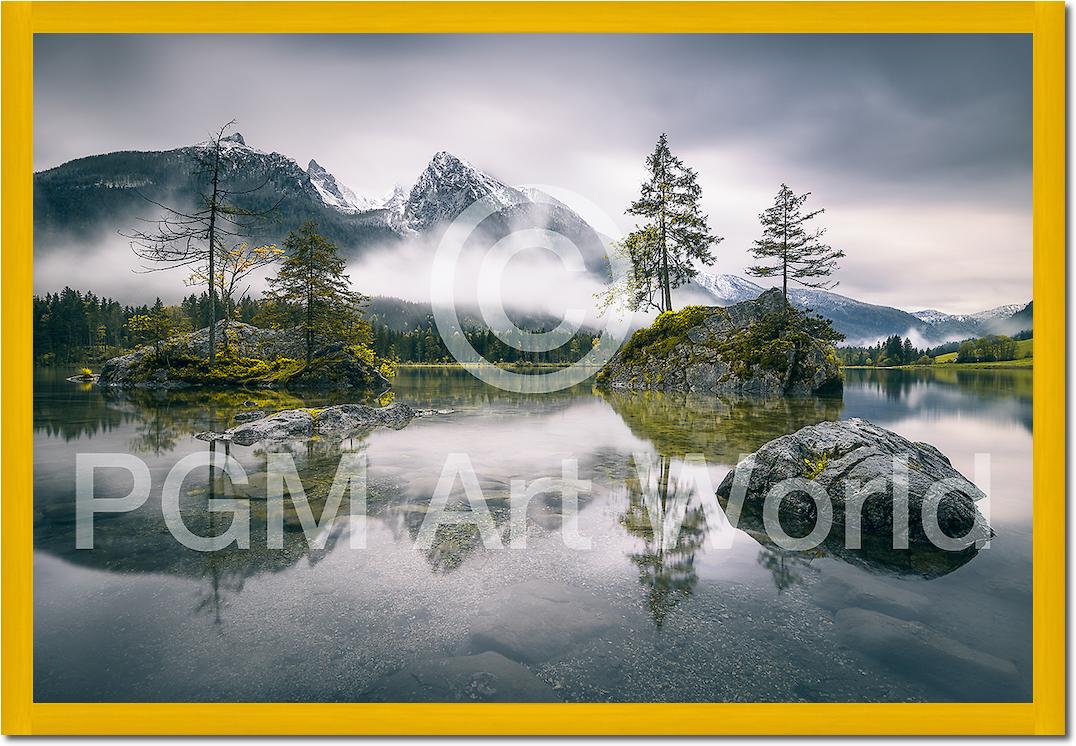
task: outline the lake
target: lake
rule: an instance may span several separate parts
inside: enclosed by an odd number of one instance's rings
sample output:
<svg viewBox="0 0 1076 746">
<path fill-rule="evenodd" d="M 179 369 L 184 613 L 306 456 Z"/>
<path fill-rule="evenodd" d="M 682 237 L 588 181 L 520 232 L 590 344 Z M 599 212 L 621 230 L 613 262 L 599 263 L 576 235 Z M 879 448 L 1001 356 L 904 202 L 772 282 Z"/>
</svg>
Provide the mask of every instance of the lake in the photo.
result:
<svg viewBox="0 0 1076 746">
<path fill-rule="evenodd" d="M 164 477 L 180 457 L 208 448 L 193 433 L 228 428 L 248 397 L 270 408 L 317 407 L 347 400 L 336 394 L 299 399 L 278 393 L 114 393 L 66 381 L 54 370 L 34 373 L 34 692 L 36 701 L 531 701 L 1030 701 L 1032 677 L 1032 387 L 1031 370 L 948 370 L 847 370 L 844 398 L 761 401 L 658 393 L 601 393 L 586 384 L 551 394 L 515 394 L 491 388 L 459 369 L 403 369 L 394 384 L 395 400 L 444 412 L 342 442 L 315 440 L 289 449 L 305 484 L 324 490 L 344 452 L 365 454 L 368 467 L 366 548 L 351 548 L 355 522 L 343 516 L 323 530 L 324 548 L 313 548 L 289 522 L 283 549 L 266 548 L 264 500 L 251 499 L 252 548 L 203 553 L 186 549 L 170 535 L 160 512 Z M 749 527 L 713 526 L 686 497 L 708 478 L 715 488 L 741 455 L 810 423 L 857 416 L 940 449 L 963 474 L 973 479 L 976 453 L 990 453 L 990 518 L 996 534 L 988 549 L 940 570 L 833 554 L 821 548 L 800 553 L 781 550 Z M 441 526 L 429 547 L 414 546 L 443 468 L 451 453 L 467 453 L 498 532 L 509 535 L 511 482 L 561 476 L 563 459 L 572 459 L 591 489 L 580 494 L 577 521 L 558 491 L 536 493 L 525 516 L 526 548 L 486 546 L 473 525 Z M 154 490 L 137 511 L 96 516 L 94 550 L 75 549 L 75 453 L 132 452 L 148 463 Z M 237 492 L 202 470 L 184 482 L 183 517 L 195 532 L 221 532 L 230 515 L 205 511 L 208 499 Z M 97 474 L 97 496 L 123 496 L 131 487 L 131 476 L 107 469 Z M 265 474 L 266 450 L 232 446 L 231 451 L 250 475 Z M 654 512 L 675 513 L 683 521 L 676 537 L 655 528 Z M 590 548 L 569 547 L 564 530 L 585 538 Z"/>
</svg>

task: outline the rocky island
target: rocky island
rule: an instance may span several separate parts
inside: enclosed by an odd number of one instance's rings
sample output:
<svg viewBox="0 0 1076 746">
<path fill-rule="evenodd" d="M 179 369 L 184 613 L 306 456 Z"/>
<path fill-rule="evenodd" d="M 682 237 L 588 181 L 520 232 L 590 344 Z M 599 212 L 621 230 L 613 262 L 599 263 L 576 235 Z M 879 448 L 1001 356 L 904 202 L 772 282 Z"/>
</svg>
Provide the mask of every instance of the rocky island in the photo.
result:
<svg viewBox="0 0 1076 746">
<path fill-rule="evenodd" d="M 148 345 L 107 361 L 102 368 L 97 383 L 102 386 L 121 388 L 182 389 L 203 386 L 232 387 L 347 388 L 378 392 L 389 389 L 389 381 L 377 367 L 374 357 L 342 343 L 322 343 L 316 350 L 310 363 L 305 362 L 304 341 L 301 331 L 289 329 L 265 329 L 243 323 L 221 321 L 215 328 L 219 346 L 217 364 L 211 368 L 207 363 L 209 348 L 209 328 L 170 337 L 158 346 Z"/>
<path fill-rule="evenodd" d="M 833 330 L 820 320 L 788 306 L 780 289 L 774 288 L 751 300 L 726 307 L 690 306 L 679 311 L 662 313 L 650 327 L 637 331 L 598 375 L 599 386 L 615 389 L 641 389 L 769 396 L 839 393 L 843 387 L 840 365 L 833 343 Z"/>
</svg>

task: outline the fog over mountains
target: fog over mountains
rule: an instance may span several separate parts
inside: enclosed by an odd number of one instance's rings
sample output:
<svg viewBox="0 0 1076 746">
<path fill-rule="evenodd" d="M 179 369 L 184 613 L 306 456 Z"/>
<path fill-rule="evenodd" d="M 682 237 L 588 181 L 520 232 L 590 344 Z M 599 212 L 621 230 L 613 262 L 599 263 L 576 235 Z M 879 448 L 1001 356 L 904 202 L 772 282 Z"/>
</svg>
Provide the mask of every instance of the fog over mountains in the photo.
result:
<svg viewBox="0 0 1076 746">
<path fill-rule="evenodd" d="M 304 168 L 288 156 L 256 149 L 237 132 L 226 139 L 223 153 L 228 177 L 234 185 L 249 185 L 250 192 L 234 198 L 238 206 L 256 211 L 275 207 L 275 216 L 254 240 L 280 242 L 289 230 L 310 219 L 318 222 L 320 231 L 338 244 L 351 260 L 390 267 L 386 272 L 353 274 L 362 291 L 379 295 L 409 295 L 396 289 L 432 258 L 432 247 L 441 231 L 475 201 L 489 197 L 497 209 L 475 232 L 474 246 L 484 249 L 520 230 L 537 228 L 563 235 L 580 248 L 594 289 L 600 286 L 608 240 L 565 204 L 533 189 L 508 185 L 449 152 L 437 152 L 410 187 L 398 186 L 382 197 L 358 195 L 314 159 Z M 119 233 L 160 214 L 156 202 L 186 209 L 197 204 L 201 176 L 192 172 L 192 156 L 200 144 L 163 151 L 124 151 L 80 158 L 34 175 L 35 291 L 55 291 L 66 285 L 112 294 L 123 302 L 144 302 L 152 298 L 134 297 L 145 290 L 127 272 L 135 263 Z M 911 337 L 919 346 L 993 333 L 1012 333 L 1031 327 L 1030 304 L 1003 306 L 973 314 L 951 315 L 933 309 L 911 312 L 858 300 L 831 292 L 790 287 L 792 303 L 829 318 L 851 343 L 872 343 L 893 333 Z M 679 294 L 684 302 L 727 305 L 756 297 L 766 288 L 736 275 L 707 270 Z M 73 273 L 67 256 L 96 254 L 116 285 L 88 286 L 101 266 Z M 520 316 L 539 326 L 549 321 L 518 293 Z M 379 319 L 395 326 L 390 309 L 405 306 L 381 301 Z M 541 295 L 540 270 L 522 282 Z M 577 281 L 576 296 L 585 298 L 591 290 Z M 414 324 L 415 303 L 410 303 L 406 325 Z M 504 291 L 505 303 L 511 307 L 514 295 Z M 559 286 L 544 292 L 555 295 Z"/>
</svg>

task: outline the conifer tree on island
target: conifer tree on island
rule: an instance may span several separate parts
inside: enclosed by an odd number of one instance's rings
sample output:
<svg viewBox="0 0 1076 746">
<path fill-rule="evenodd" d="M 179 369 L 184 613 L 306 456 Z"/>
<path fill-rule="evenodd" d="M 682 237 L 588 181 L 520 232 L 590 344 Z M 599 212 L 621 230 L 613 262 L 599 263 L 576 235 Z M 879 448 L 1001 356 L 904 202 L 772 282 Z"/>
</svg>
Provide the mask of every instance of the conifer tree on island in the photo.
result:
<svg viewBox="0 0 1076 746">
<path fill-rule="evenodd" d="M 846 255 L 842 250 L 832 248 L 821 241 L 825 228 L 808 228 L 807 223 L 825 210 L 820 209 L 804 213 L 803 208 L 811 192 L 797 195 L 785 184 L 781 184 L 773 205 L 760 214 L 763 236 L 755 241 L 751 250 L 756 259 L 771 262 L 746 268 L 747 274 L 758 277 L 770 277 L 781 276 L 786 308 L 788 308 L 788 280 L 809 288 L 832 289 L 839 282 L 828 279 L 837 268 L 837 261 Z"/>
<path fill-rule="evenodd" d="M 318 233 L 316 223 L 308 222 L 289 234 L 283 244 L 285 255 L 277 275 L 268 280 L 269 289 L 264 298 L 270 306 L 269 316 L 275 325 L 296 328 L 303 333 L 307 366 L 311 364 L 318 340 L 368 345 L 371 339 L 370 327 L 363 317 L 363 307 L 369 298 L 352 290 L 348 277 L 344 272 L 346 262 L 339 256 L 336 245 Z"/>
<path fill-rule="evenodd" d="M 658 140 L 654 151 L 647 159 L 648 178 L 642 185 L 640 196 L 626 212 L 644 219 L 645 223 L 627 236 L 621 247 L 629 259 L 631 267 L 627 283 L 627 305 L 632 311 L 651 307 L 661 311 L 672 311 L 671 289 L 687 284 L 697 273 L 695 262 L 711 266 L 715 260 L 712 248 L 723 239 L 710 233 L 706 216 L 700 209 L 701 189 L 697 182 L 697 173 L 672 154 L 666 136 L 663 132 Z"/>
</svg>

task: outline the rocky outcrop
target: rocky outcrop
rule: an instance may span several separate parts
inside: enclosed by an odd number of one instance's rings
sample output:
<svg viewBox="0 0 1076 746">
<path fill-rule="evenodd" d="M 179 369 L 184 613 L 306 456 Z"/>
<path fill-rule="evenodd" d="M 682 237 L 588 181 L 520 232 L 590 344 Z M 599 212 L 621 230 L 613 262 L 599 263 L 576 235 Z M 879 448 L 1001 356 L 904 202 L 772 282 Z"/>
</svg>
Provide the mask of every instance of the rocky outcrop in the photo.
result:
<svg viewBox="0 0 1076 746">
<path fill-rule="evenodd" d="M 814 337 L 801 329 L 789 331 L 779 323 L 786 310 L 782 292 L 774 288 L 754 299 L 723 308 L 695 306 L 673 313 L 663 313 L 651 327 L 636 332 L 598 375 L 598 384 L 610 388 L 668 390 L 724 394 L 769 396 L 835 393 L 843 388 L 839 361 L 832 343 Z M 810 319 L 800 312 L 788 311 L 797 322 Z"/>
<path fill-rule="evenodd" d="M 415 410 L 403 403 L 395 403 L 385 407 L 378 408 L 359 404 L 348 404 L 319 409 L 299 409 L 285 410 L 269 416 L 240 424 L 222 433 L 209 432 L 199 433 L 194 437 L 207 441 L 226 440 L 245 447 L 263 441 L 279 441 L 311 438 L 315 436 L 342 438 L 380 428 L 399 429 L 406 426 L 415 417 L 433 413 L 426 410 Z"/>
<path fill-rule="evenodd" d="M 159 350 L 154 346 L 146 346 L 106 362 L 101 371 L 98 385 L 121 388 L 180 389 L 205 385 L 222 386 L 309 388 L 353 388 L 382 391 L 389 387 L 389 382 L 370 365 L 358 359 L 341 344 L 324 345 L 317 349 L 310 365 L 305 364 L 305 345 L 301 334 L 294 330 L 271 330 L 237 322 L 217 323 L 218 366 L 208 369 L 209 328 L 175 336 L 164 342 Z"/>
<path fill-rule="evenodd" d="M 724 479 L 716 492 L 727 502 L 735 490 L 743 489 L 743 521 L 765 524 L 760 517 L 766 497 L 772 488 L 786 480 L 797 479 L 813 482 L 824 490 L 833 508 L 833 523 L 828 543 L 853 557 L 859 549 L 847 547 L 845 508 L 863 501 L 860 526 L 864 549 L 873 542 L 892 549 L 894 508 L 906 479 L 907 491 L 909 550 L 892 550 L 897 554 L 915 555 L 923 549 L 954 552 L 973 551 L 993 534 L 975 503 L 985 495 L 953 467 L 948 458 L 930 444 L 911 441 L 861 418 L 809 425 L 792 434 L 771 441 L 740 462 Z M 814 527 L 817 516 L 815 500 L 803 489 L 788 492 L 780 504 L 781 525 L 789 535 L 802 535 Z M 927 504 L 932 490 L 943 496 L 937 506 L 937 527 L 958 546 L 940 546 L 951 543 L 929 535 L 924 527 L 926 517 L 933 529 L 933 506 Z M 895 469 L 894 461 L 907 466 Z"/>
</svg>

